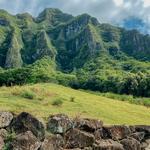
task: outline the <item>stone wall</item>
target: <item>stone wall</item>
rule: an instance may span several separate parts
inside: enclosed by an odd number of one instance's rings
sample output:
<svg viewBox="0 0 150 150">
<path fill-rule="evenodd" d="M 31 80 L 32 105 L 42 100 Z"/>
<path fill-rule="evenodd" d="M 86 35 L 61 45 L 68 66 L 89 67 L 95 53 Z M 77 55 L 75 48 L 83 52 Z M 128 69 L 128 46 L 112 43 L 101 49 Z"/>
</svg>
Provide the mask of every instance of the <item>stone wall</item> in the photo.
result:
<svg viewBox="0 0 150 150">
<path fill-rule="evenodd" d="M 150 150 L 150 126 L 127 126 L 123 125 L 105 126 L 102 121 L 98 120 L 91 119 L 71 118 L 63 114 L 59 114 L 51 116 L 49 118 L 46 125 L 45 125 L 37 119 L 31 115 L 25 112 L 22 113 L 17 116 L 9 112 L 0 112 L 0 150 L 72 150 L 82 150 L 80 149 L 87 150 Z"/>
</svg>

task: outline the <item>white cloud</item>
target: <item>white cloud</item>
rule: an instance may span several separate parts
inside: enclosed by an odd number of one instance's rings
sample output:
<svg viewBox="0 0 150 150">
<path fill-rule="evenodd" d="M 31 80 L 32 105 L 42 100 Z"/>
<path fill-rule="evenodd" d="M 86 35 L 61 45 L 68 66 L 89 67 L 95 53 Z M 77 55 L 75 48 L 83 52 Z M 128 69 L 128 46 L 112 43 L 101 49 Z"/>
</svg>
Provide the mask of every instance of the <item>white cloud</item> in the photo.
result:
<svg viewBox="0 0 150 150">
<path fill-rule="evenodd" d="M 17 13 L 24 12 L 28 12 L 34 14 L 32 15 L 36 15 L 45 8 L 52 7 L 59 8 L 64 11 L 71 14 L 76 15 L 84 13 L 88 13 L 93 16 L 99 19 L 100 22 L 107 22 L 115 24 L 119 24 L 125 19 L 129 17 L 133 17 L 141 19 L 150 27 L 150 0 L 0 0 L 0 8 L 5 9 L 14 14 Z"/>
<path fill-rule="evenodd" d="M 123 5 L 124 1 L 122 0 L 113 0 L 117 6 L 119 6 Z"/>
<path fill-rule="evenodd" d="M 144 7 L 149 7 L 150 5 L 150 0 L 143 0 L 144 2 Z"/>
</svg>

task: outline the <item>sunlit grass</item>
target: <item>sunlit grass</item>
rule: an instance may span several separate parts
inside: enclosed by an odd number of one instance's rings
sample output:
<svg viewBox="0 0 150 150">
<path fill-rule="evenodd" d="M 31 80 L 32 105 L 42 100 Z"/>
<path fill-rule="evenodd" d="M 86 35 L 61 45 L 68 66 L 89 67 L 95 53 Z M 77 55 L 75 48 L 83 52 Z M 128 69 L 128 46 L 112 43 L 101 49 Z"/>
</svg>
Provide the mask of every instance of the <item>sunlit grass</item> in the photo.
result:
<svg viewBox="0 0 150 150">
<path fill-rule="evenodd" d="M 103 120 L 107 124 L 131 124 L 129 125 L 136 124 L 150 124 L 150 109 L 146 107 L 138 105 L 128 103 L 128 102 L 117 101 L 112 99 L 103 97 L 98 95 L 88 93 L 81 91 L 73 90 L 73 89 L 54 84 L 38 84 L 34 85 L 28 85 L 20 87 L 19 86 L 11 87 L 5 88 L 7 87 L 0 87 L 0 110 L 11 111 L 15 113 L 19 113 L 23 111 L 26 111 L 36 116 L 45 120 L 50 114 L 63 113 L 67 114 L 70 116 L 78 116 L 91 118 L 95 118 Z M 31 95 L 35 95 L 33 99 L 28 98 L 21 94 L 27 91 Z M 61 105 L 57 106 L 52 103 L 57 99 L 61 99 Z M 72 102 L 72 98 L 74 99 Z"/>
</svg>

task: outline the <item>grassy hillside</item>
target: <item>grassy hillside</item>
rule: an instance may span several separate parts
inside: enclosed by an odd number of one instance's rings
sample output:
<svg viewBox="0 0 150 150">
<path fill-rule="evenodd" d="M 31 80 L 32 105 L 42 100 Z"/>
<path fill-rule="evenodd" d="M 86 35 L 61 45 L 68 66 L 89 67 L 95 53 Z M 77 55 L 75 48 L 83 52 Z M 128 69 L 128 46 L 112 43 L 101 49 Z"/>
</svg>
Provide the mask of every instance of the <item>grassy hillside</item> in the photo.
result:
<svg viewBox="0 0 150 150">
<path fill-rule="evenodd" d="M 5 110 L 11 111 L 17 113 L 24 111 L 26 111 L 40 118 L 45 119 L 51 114 L 58 113 L 65 113 L 71 116 L 78 116 L 96 118 L 101 119 L 107 124 L 145 124 L 150 125 L 150 109 L 146 107 L 129 103 L 127 102 L 118 101 L 97 95 L 75 90 L 69 88 L 54 84 L 36 84 L 34 85 L 28 85 L 20 87 L 19 86 L 11 87 L 0 87 L 0 110 Z"/>
</svg>

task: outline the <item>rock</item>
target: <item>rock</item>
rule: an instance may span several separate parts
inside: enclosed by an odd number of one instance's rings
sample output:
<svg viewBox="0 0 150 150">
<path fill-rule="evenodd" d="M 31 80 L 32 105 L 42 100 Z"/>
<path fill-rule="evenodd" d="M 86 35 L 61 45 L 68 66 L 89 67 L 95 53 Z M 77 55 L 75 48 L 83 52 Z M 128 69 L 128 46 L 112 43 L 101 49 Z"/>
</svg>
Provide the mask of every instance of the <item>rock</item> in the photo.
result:
<svg viewBox="0 0 150 150">
<path fill-rule="evenodd" d="M 141 150 L 145 150 L 146 148 L 147 146 L 148 148 L 148 144 L 144 142 L 142 142 L 141 145 Z"/>
<path fill-rule="evenodd" d="M 139 126 L 135 126 L 135 130 L 138 132 L 145 132 L 145 136 L 146 138 L 150 138 L 150 126 L 146 126 L 143 125 Z"/>
<path fill-rule="evenodd" d="M 75 126 L 80 129 L 84 131 L 91 132 L 93 132 L 97 130 L 98 129 L 102 128 L 103 124 L 103 122 L 99 120 L 91 119 L 80 119 L 75 121 Z"/>
<path fill-rule="evenodd" d="M 4 128 L 9 126 L 13 118 L 13 115 L 9 112 L 0 112 L 0 128 Z"/>
<path fill-rule="evenodd" d="M 92 147 L 86 147 L 81 149 L 79 148 L 67 149 L 62 149 L 65 150 L 93 150 Z"/>
<path fill-rule="evenodd" d="M 64 141 L 62 136 L 60 135 L 51 135 L 53 136 L 46 137 L 43 143 L 42 144 L 41 149 L 39 150 L 60 150 L 64 145 Z"/>
<path fill-rule="evenodd" d="M 149 140 L 141 143 L 141 150 L 150 150 L 150 138 Z"/>
<path fill-rule="evenodd" d="M 68 149 L 66 150 L 92 150 L 92 147 L 85 147 L 81 149 L 80 148 Z"/>
<path fill-rule="evenodd" d="M 140 141 L 139 143 L 136 139 L 132 138 L 129 138 L 121 140 L 121 142 L 120 142 L 123 146 L 125 150 L 141 150 Z"/>
<path fill-rule="evenodd" d="M 15 118 L 11 126 L 12 130 L 16 132 L 17 134 L 22 133 L 27 131 L 31 131 L 39 140 L 43 140 L 45 135 L 45 132 L 44 125 L 38 120 L 31 115 L 25 112 L 22 113 Z"/>
<path fill-rule="evenodd" d="M 3 150 L 3 148 L 5 144 L 4 145 L 4 140 L 0 135 L 0 150 Z"/>
<path fill-rule="evenodd" d="M 92 147 L 86 147 L 82 150 L 92 150 Z"/>
<path fill-rule="evenodd" d="M 103 129 L 99 129 L 94 132 L 95 140 L 99 140 L 102 139 L 103 135 Z"/>
<path fill-rule="evenodd" d="M 135 126 L 135 130 L 138 131 L 144 131 L 148 133 L 150 133 L 150 126 L 142 125 L 137 125 L 139 126 Z"/>
<path fill-rule="evenodd" d="M 131 131 L 131 133 L 135 133 L 136 132 L 135 127 L 136 126 L 129 126 L 129 127 Z"/>
<path fill-rule="evenodd" d="M 8 133 L 7 130 L 3 129 L 0 129 L 0 136 L 4 139 L 5 139 Z"/>
<path fill-rule="evenodd" d="M 132 134 L 131 133 L 130 137 L 134 138 L 139 141 L 141 142 L 144 138 L 145 136 L 145 132 L 137 132 Z"/>
<path fill-rule="evenodd" d="M 97 141 L 97 143 L 93 145 L 93 150 L 124 150 L 123 146 L 119 143 L 110 139 L 106 140 L 101 140 Z"/>
<path fill-rule="evenodd" d="M 96 130 L 94 133 L 94 135 L 96 140 L 105 139 L 111 139 L 111 136 L 109 132 L 107 132 L 109 131 L 105 129 L 107 128 L 103 128 Z"/>
<path fill-rule="evenodd" d="M 62 149 L 65 150 L 81 150 L 81 148 L 74 148 L 72 149 Z M 83 148 L 82 150 L 84 150 Z"/>
<path fill-rule="evenodd" d="M 56 114 L 58 115 L 50 116 L 49 118 L 47 126 L 47 130 L 54 134 L 63 134 L 70 129 L 73 128 L 74 125 L 72 120 L 66 115 L 62 114 Z"/>
<path fill-rule="evenodd" d="M 38 150 L 40 148 L 41 144 L 39 140 L 33 135 L 31 131 L 26 131 L 28 132 L 22 133 L 16 136 L 16 138 L 13 142 L 12 144 L 13 150 Z"/>
<path fill-rule="evenodd" d="M 144 149 L 146 150 L 150 150 L 150 144 Z"/>
<path fill-rule="evenodd" d="M 145 141 L 147 143 L 147 147 L 146 145 L 145 150 L 150 150 L 150 139 L 149 139 Z"/>
<path fill-rule="evenodd" d="M 117 125 L 118 126 L 105 127 L 105 128 L 109 134 L 110 136 L 113 140 L 120 140 L 126 137 L 131 134 L 131 131 L 129 127 L 125 126 L 121 126 Z"/>
<path fill-rule="evenodd" d="M 94 135 L 91 134 L 83 131 L 81 131 L 77 129 L 73 129 L 69 131 L 68 131 L 65 136 L 65 144 L 66 148 L 82 148 L 92 146 L 92 144 L 93 144 L 95 140 Z"/>
</svg>

